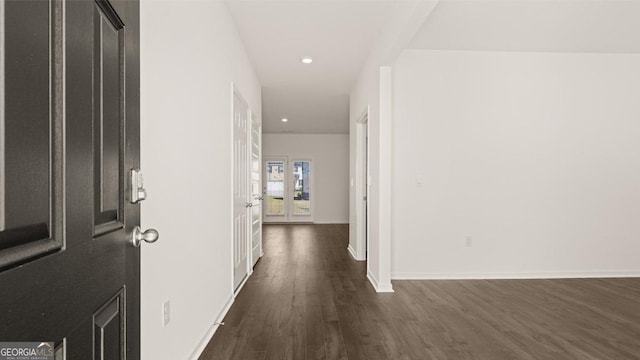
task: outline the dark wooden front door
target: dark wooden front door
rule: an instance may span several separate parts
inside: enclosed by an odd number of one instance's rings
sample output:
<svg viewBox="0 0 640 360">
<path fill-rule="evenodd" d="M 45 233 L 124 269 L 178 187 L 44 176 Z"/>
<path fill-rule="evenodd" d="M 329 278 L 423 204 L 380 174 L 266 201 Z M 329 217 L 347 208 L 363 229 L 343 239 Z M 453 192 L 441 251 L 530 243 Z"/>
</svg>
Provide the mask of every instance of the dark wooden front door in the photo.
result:
<svg viewBox="0 0 640 360">
<path fill-rule="evenodd" d="M 139 167 L 139 3 L 134 0 L 0 0 L 0 43 L 2 52 L 0 56 L 0 323 L 0 341 L 55 341 L 57 358 L 76 359 L 139 359 L 139 250 L 131 244 L 132 229 L 139 224 L 139 204 L 131 204 L 130 171 Z"/>
</svg>

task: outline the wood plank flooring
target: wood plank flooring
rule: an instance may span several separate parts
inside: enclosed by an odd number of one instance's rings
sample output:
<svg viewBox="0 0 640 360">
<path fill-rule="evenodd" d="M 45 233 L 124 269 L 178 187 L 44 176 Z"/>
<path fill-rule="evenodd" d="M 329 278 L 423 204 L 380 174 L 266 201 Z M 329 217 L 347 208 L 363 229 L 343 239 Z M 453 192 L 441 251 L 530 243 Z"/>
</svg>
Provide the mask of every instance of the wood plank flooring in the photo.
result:
<svg viewBox="0 0 640 360">
<path fill-rule="evenodd" d="M 476 359 L 499 360 L 503 359 L 604 360 L 640 359 L 640 279 L 478 280 L 448 281 L 393 281 L 395 294 L 377 294 L 365 278 L 365 262 L 355 262 L 347 253 L 348 225 L 264 225 L 265 255 L 255 267 L 255 271 L 242 290 L 225 319 L 225 326 L 220 327 L 199 360 L 228 359 L 350 359 L 368 359 Z"/>
</svg>

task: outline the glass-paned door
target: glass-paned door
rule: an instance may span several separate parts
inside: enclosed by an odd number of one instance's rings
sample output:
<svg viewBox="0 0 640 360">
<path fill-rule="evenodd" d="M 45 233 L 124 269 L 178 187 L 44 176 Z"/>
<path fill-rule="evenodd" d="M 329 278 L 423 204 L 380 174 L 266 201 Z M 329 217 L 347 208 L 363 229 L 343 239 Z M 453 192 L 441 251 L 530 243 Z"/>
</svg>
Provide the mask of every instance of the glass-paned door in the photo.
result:
<svg viewBox="0 0 640 360">
<path fill-rule="evenodd" d="M 304 160 L 297 161 L 298 160 L 292 162 L 293 189 L 292 200 L 292 215 L 311 215 L 311 183 L 310 174 L 311 162 Z"/>
<path fill-rule="evenodd" d="M 285 195 L 286 188 L 285 183 L 286 175 L 285 171 L 286 167 L 286 160 L 267 160 L 265 164 L 265 178 L 266 182 L 265 191 L 265 216 L 286 216 Z"/>
<path fill-rule="evenodd" d="M 312 214 L 313 192 L 312 163 L 311 159 L 299 158 L 278 157 L 278 158 L 264 158 L 264 172 L 263 191 L 264 197 L 263 222 L 313 222 Z"/>
</svg>

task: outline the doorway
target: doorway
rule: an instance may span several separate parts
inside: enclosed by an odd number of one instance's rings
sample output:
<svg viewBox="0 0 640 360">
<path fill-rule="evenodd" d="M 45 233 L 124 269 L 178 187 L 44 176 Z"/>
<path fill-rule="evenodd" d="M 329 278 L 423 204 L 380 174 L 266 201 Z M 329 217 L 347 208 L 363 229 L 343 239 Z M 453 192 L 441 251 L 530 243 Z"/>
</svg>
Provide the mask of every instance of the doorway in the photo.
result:
<svg viewBox="0 0 640 360">
<path fill-rule="evenodd" d="M 264 222 L 313 222 L 313 183 L 312 158 L 299 158 L 277 157 L 277 158 L 264 158 L 264 182 L 263 186 L 264 200 Z"/>
<path fill-rule="evenodd" d="M 368 208 L 370 179 L 369 164 L 369 144 L 368 109 L 357 123 L 356 130 L 356 174 L 355 178 L 356 194 L 356 247 L 354 257 L 358 260 L 366 260 L 368 252 L 369 216 Z"/>
</svg>

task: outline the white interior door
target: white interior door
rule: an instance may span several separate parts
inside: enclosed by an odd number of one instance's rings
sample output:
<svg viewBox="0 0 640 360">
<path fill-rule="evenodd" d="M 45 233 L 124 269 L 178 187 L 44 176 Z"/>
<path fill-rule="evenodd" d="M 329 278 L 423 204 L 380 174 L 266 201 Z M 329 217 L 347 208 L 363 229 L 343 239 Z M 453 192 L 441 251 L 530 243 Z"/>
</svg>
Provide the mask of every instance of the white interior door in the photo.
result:
<svg viewBox="0 0 640 360">
<path fill-rule="evenodd" d="M 262 247 L 262 219 L 261 202 L 263 198 L 261 186 L 261 165 L 262 161 L 261 156 L 261 127 L 260 120 L 252 112 L 251 117 L 251 187 L 252 203 L 251 212 L 252 266 L 256 264 L 259 259 L 263 254 Z"/>
<path fill-rule="evenodd" d="M 234 88 L 233 109 L 233 183 L 234 202 L 233 215 L 233 264 L 234 268 L 233 279 L 234 289 L 237 289 L 248 275 L 249 265 L 248 259 L 249 227 L 249 208 L 251 204 L 249 193 L 249 153 L 248 148 L 249 126 L 249 108 L 247 104 L 237 92 Z"/>
</svg>

